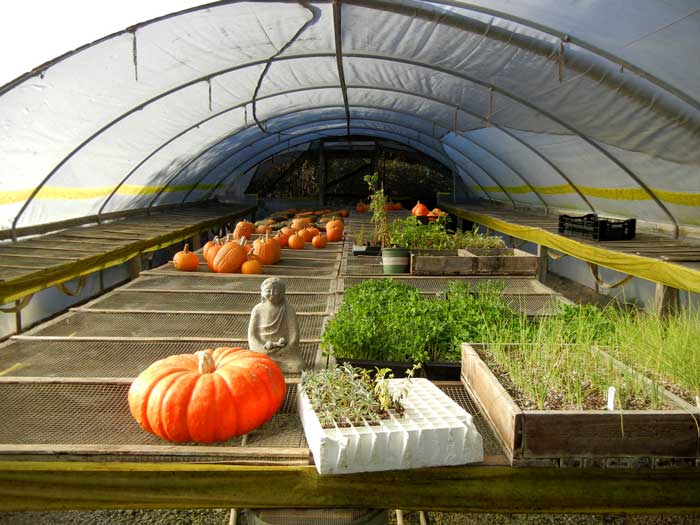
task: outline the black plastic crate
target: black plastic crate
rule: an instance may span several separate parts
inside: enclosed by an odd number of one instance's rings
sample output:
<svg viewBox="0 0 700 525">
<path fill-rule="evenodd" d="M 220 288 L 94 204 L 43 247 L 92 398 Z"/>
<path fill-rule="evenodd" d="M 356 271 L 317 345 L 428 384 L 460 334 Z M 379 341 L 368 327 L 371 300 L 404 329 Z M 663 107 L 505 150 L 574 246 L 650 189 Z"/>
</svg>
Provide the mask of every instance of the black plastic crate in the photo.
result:
<svg viewBox="0 0 700 525">
<path fill-rule="evenodd" d="M 594 214 L 589 214 L 579 217 L 564 215 L 559 215 L 559 220 L 558 229 L 559 233 L 570 236 L 579 236 L 593 239 L 599 241 L 629 240 L 635 238 L 636 223 L 636 219 L 632 218 L 623 220 L 606 218 L 601 218 Z"/>
</svg>

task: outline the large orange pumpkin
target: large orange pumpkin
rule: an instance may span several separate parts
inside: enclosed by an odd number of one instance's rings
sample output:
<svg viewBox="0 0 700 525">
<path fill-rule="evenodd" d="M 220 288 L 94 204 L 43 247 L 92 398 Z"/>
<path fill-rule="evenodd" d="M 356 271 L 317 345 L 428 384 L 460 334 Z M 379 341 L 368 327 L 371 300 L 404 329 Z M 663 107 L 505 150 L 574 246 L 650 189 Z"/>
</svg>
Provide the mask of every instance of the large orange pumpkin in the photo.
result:
<svg viewBox="0 0 700 525">
<path fill-rule="evenodd" d="M 128 401 L 132 415 L 143 429 L 168 441 L 209 443 L 223 441 L 235 436 L 247 433 L 271 419 L 284 400 L 286 387 L 282 372 L 273 360 L 264 354 L 238 348 L 218 348 L 204 350 L 189 354 L 174 355 L 155 362 L 139 375 L 129 388 Z"/>
<path fill-rule="evenodd" d="M 198 269 L 199 257 L 189 250 L 189 245 L 185 243 L 184 250 L 176 253 L 173 258 L 173 265 L 177 270 L 184 271 L 195 271 Z"/>
<path fill-rule="evenodd" d="M 344 228 L 344 224 L 342 220 L 337 219 L 326 222 L 326 229 L 327 237 L 329 242 L 336 242 L 341 240 L 343 234 Z"/>
<path fill-rule="evenodd" d="M 245 243 L 245 238 L 241 238 L 242 242 L 236 241 L 229 241 L 222 246 L 216 255 L 211 266 L 214 272 L 221 273 L 238 273 L 243 263 L 247 259 L 247 254 L 242 244 Z"/>
<path fill-rule="evenodd" d="M 255 228 L 254 224 L 248 221 L 241 221 L 236 224 L 233 235 L 234 241 L 242 238 L 250 239 L 254 232 Z"/>
</svg>

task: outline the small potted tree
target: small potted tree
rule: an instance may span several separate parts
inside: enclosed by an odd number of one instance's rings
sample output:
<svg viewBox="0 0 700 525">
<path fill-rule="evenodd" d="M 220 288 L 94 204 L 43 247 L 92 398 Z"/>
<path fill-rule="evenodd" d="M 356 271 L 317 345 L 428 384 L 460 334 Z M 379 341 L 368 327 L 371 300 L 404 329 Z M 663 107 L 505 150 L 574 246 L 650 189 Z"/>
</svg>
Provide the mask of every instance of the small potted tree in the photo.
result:
<svg viewBox="0 0 700 525">
<path fill-rule="evenodd" d="M 375 243 L 381 246 L 382 252 L 382 262 L 384 274 L 393 274 L 408 273 L 410 268 L 410 252 L 408 248 L 392 246 L 392 245 L 386 208 L 387 200 L 383 187 L 379 187 L 378 174 L 366 175 L 364 179 L 368 185 L 370 190 L 370 203 L 369 208 L 372 214 L 371 221 L 374 225 L 374 237 Z"/>
</svg>

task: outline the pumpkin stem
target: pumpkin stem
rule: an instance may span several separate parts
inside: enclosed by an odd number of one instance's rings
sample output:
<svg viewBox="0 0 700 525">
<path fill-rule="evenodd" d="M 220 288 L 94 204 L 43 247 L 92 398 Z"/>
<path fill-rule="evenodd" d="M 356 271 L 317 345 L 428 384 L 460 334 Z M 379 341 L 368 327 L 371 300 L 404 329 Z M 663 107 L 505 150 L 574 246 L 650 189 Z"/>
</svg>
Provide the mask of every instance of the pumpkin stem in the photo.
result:
<svg viewBox="0 0 700 525">
<path fill-rule="evenodd" d="M 216 366 L 211 349 L 194 352 L 198 359 L 198 370 L 199 374 L 205 374 L 214 372 L 216 370 Z"/>
<path fill-rule="evenodd" d="M 184 246 L 184 251 L 186 254 L 189 253 L 190 249 L 189 251 L 189 246 L 190 245 L 186 244 Z"/>
<path fill-rule="evenodd" d="M 241 237 L 238 241 L 240 246 L 245 246 L 247 239 L 245 237 Z"/>
</svg>

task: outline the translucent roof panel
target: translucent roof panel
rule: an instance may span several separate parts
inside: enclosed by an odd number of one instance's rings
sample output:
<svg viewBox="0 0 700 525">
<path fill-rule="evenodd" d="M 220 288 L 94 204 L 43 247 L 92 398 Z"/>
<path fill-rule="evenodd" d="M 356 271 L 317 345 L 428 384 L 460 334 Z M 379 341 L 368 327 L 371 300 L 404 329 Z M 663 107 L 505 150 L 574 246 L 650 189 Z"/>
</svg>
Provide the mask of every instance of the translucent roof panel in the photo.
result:
<svg viewBox="0 0 700 525">
<path fill-rule="evenodd" d="M 640 0 L 635 2 L 556 0 L 442 0 L 346 0 L 342 2 L 218 2 L 144 22 L 69 53 L 0 88 L 0 142 L 3 162 L 0 169 L 0 227 L 8 229 L 121 210 L 208 199 L 249 181 L 256 165 L 276 154 L 305 147 L 311 140 L 353 133 L 394 140 L 430 155 L 460 176 L 475 197 L 514 205 L 635 217 L 664 227 L 674 234 L 693 232 L 700 222 L 700 14 L 695 1 Z"/>
</svg>

